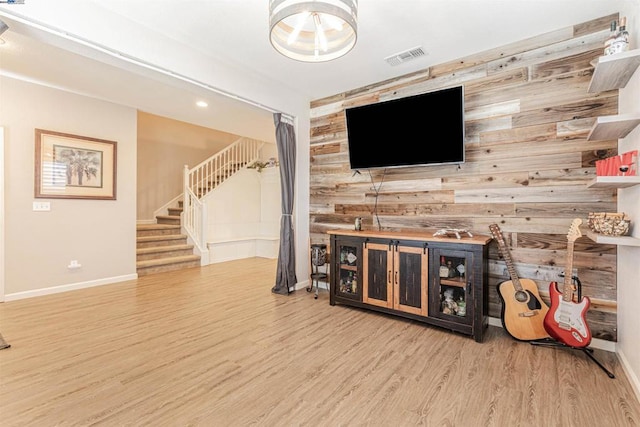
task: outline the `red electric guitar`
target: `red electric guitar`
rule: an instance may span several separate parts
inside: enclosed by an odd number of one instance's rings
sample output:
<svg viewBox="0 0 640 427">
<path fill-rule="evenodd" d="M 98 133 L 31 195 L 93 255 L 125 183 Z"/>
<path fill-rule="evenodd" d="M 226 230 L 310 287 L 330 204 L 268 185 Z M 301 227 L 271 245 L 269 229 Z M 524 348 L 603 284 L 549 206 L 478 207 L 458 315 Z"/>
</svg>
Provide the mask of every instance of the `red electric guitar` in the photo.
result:
<svg viewBox="0 0 640 427">
<path fill-rule="evenodd" d="M 585 296 L 579 301 L 574 301 L 572 281 L 572 270 L 574 243 L 581 235 L 579 227 L 583 220 L 576 218 L 572 223 L 568 235 L 567 259 L 564 278 L 564 283 L 562 293 L 558 288 L 558 283 L 553 281 L 550 285 L 550 308 L 544 319 L 544 328 L 551 337 L 568 346 L 578 348 L 584 348 L 590 344 L 592 336 L 589 328 L 586 322 L 585 315 L 590 305 L 590 299 Z"/>
</svg>

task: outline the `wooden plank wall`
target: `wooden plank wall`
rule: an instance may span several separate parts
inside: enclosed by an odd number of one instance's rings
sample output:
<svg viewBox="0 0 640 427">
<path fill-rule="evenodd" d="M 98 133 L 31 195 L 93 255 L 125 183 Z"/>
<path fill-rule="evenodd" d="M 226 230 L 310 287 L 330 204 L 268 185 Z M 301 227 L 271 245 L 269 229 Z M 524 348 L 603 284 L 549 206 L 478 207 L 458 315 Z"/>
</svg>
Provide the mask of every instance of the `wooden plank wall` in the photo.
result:
<svg viewBox="0 0 640 427">
<path fill-rule="evenodd" d="M 566 261 L 567 233 L 574 218 L 583 218 L 582 234 L 586 234 L 586 219 L 589 212 L 616 212 L 616 189 L 588 189 L 586 185 L 595 175 L 595 160 L 617 153 L 618 140 L 587 141 L 586 137 L 597 116 L 618 114 L 618 91 L 586 93 L 593 71 L 592 61 L 602 54 L 611 21 L 618 18 L 616 14 L 555 31 L 403 76 L 311 102 L 310 231 L 311 243 L 329 243 L 327 229 L 352 228 L 356 217 L 363 217 L 363 229 L 388 230 L 467 228 L 476 233 L 490 235 L 489 224 L 498 223 L 508 245 L 519 277 L 534 280 L 547 304 L 550 281 L 561 281 Z M 353 172 L 349 167 L 345 113 L 345 108 L 413 95 L 463 83 L 465 90 L 466 162 L 460 165 L 445 165 Z M 583 292 L 593 300 L 586 319 L 594 337 L 616 342 L 616 246 L 596 244 L 584 236 L 575 241 L 574 270 L 583 284 Z M 497 283 L 510 279 L 496 243 L 492 242 L 490 249 L 489 271 L 490 316 L 500 318 L 500 302 L 496 289 Z M 437 129 L 424 129 L 416 122 L 416 147 L 426 144 L 434 147 L 447 141 Z M 392 149 L 393 141 L 372 141 L 372 149 Z"/>
</svg>

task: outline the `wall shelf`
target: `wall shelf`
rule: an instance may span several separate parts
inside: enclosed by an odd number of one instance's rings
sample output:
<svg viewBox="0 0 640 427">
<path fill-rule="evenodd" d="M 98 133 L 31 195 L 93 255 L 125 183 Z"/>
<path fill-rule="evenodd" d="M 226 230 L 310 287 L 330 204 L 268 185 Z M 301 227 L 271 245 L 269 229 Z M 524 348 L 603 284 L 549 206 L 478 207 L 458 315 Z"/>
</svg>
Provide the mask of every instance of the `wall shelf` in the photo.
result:
<svg viewBox="0 0 640 427">
<path fill-rule="evenodd" d="M 640 48 L 606 56 L 601 56 L 592 62 L 594 69 L 588 92 L 601 92 L 625 87 L 631 77 L 640 65 Z M 623 114 L 597 117 L 586 140 L 607 140 L 624 138 L 640 124 L 640 113 Z M 587 185 L 588 188 L 625 188 L 640 184 L 640 176 L 598 176 Z M 622 240 L 640 241 L 639 239 L 620 237 L 616 238 L 598 235 L 593 233 L 589 237 L 593 240 L 600 243 L 603 239 L 607 239 L 606 243 L 623 244 L 627 243 L 613 243 Z M 609 239 L 613 239 L 610 243 Z"/>
<path fill-rule="evenodd" d="M 597 58 L 594 64 L 595 69 L 588 89 L 588 93 L 593 93 L 606 91 L 625 87 L 627 83 L 636 70 L 640 65 L 640 49 L 635 49 L 624 52 Z"/>
<path fill-rule="evenodd" d="M 640 176 L 598 176 L 588 184 L 587 188 L 625 188 L 633 186 L 640 184 Z"/>
<path fill-rule="evenodd" d="M 623 138 L 625 137 L 640 124 L 640 113 L 635 113 L 631 114 L 627 114 L 604 116 L 598 117 L 593 125 L 587 138 L 587 140 L 610 140 Z"/>
<path fill-rule="evenodd" d="M 589 231 L 587 233 L 587 237 L 597 243 L 602 244 L 610 244 L 628 246 L 640 246 L 640 238 L 636 238 L 631 236 L 621 236 L 617 237 L 611 236 L 607 236 Z"/>
</svg>

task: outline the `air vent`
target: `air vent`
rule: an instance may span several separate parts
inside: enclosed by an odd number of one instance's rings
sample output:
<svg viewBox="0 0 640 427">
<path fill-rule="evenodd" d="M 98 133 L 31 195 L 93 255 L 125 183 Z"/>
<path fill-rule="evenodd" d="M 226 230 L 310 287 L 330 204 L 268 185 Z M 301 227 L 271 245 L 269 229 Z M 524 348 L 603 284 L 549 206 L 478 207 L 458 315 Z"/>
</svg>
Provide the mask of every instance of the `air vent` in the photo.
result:
<svg viewBox="0 0 640 427">
<path fill-rule="evenodd" d="M 426 55 L 426 52 L 419 45 L 418 47 L 412 48 L 387 57 L 384 60 L 392 66 L 395 66 L 417 58 Z"/>
</svg>

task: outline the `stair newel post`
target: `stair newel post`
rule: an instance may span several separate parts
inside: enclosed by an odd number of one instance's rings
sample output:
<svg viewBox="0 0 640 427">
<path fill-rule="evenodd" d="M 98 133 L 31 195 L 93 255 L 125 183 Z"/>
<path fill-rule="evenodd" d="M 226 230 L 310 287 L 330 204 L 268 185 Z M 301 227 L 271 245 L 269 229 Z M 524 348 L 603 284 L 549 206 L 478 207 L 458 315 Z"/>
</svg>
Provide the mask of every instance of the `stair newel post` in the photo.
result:
<svg viewBox="0 0 640 427">
<path fill-rule="evenodd" d="M 208 210 L 207 203 L 201 203 L 200 228 L 199 226 L 200 232 L 198 237 L 199 239 L 199 246 L 203 251 L 207 249 L 207 243 L 206 245 L 207 237 L 207 230 L 208 214 Z"/>
</svg>

